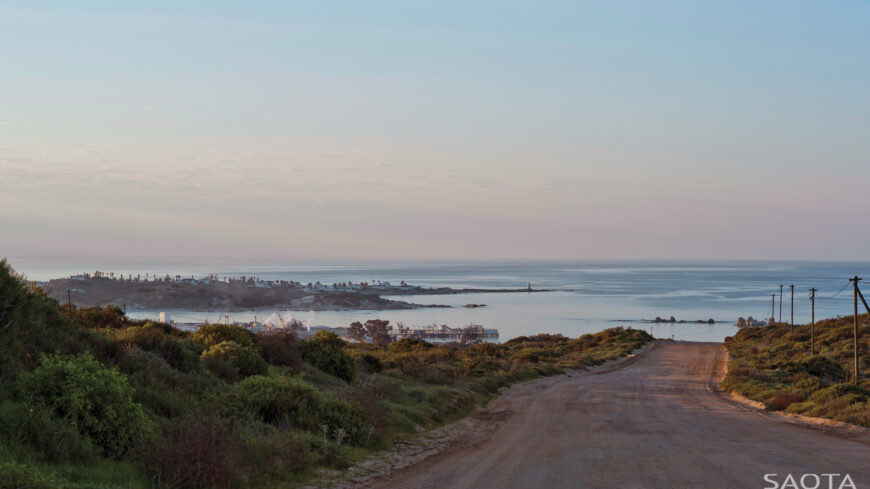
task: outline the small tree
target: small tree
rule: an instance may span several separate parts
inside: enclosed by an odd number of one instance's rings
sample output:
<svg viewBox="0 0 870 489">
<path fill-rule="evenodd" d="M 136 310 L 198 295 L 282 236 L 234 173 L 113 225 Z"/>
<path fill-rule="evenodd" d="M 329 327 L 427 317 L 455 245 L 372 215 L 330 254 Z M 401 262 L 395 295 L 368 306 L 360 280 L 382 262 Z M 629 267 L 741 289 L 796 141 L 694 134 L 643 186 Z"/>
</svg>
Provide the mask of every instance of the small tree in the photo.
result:
<svg viewBox="0 0 870 489">
<path fill-rule="evenodd" d="M 366 333 L 373 343 L 381 345 L 385 345 L 390 343 L 394 340 L 389 333 L 392 329 L 388 320 L 374 319 L 366 321 L 365 325 Z"/>
<path fill-rule="evenodd" d="M 358 341 L 362 341 L 366 335 L 366 330 L 364 326 L 358 321 L 353 321 L 349 326 L 347 330 L 347 337 Z"/>
</svg>

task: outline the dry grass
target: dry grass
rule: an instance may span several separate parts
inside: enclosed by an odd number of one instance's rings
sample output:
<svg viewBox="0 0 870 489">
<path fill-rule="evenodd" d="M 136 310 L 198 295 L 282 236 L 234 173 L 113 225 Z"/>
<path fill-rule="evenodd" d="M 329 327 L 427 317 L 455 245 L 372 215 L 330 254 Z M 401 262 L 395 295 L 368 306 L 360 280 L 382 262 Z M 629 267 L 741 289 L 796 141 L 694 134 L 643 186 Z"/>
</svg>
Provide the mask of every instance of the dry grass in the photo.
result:
<svg viewBox="0 0 870 489">
<path fill-rule="evenodd" d="M 866 326 L 870 321 L 870 315 L 859 315 L 859 324 L 862 330 L 859 345 L 860 362 L 865 372 L 855 385 L 853 372 L 852 317 L 823 320 L 816 324 L 816 355 L 810 355 L 810 326 L 796 326 L 793 333 L 786 324 L 744 329 L 732 338 L 725 339 L 730 355 L 729 373 L 724 382 L 726 390 L 739 392 L 749 398 L 764 403 L 767 408 L 818 417 L 823 417 L 870 427 L 870 384 L 866 372 L 870 367 L 870 332 Z"/>
</svg>

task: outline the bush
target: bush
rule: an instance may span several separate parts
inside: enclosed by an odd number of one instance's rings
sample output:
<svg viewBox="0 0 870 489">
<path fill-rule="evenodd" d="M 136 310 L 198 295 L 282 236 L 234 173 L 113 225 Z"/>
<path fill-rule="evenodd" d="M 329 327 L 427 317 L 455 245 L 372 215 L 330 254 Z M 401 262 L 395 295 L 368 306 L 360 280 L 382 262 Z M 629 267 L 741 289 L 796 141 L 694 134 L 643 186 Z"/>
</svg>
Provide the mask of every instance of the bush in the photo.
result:
<svg viewBox="0 0 870 489">
<path fill-rule="evenodd" d="M 14 272 L 4 258 L 0 262 L 0 296 L 3 306 L 0 310 L 2 333 L 0 333 L 0 381 L 15 380 L 20 373 L 36 366 L 39 357 L 33 352 L 56 351 L 67 353 L 76 353 L 85 349 L 87 344 L 82 337 L 82 331 L 75 322 L 64 317 L 56 300 L 47 297 L 42 289 L 29 285 L 24 277 Z"/>
<path fill-rule="evenodd" d="M 273 332 L 256 334 L 255 339 L 256 345 L 260 354 L 267 363 L 278 366 L 288 366 L 297 371 L 303 370 L 304 365 L 302 354 L 303 344 L 292 331 L 280 330 Z"/>
<path fill-rule="evenodd" d="M 161 356 L 172 367 L 183 372 L 197 371 L 200 367 L 199 354 L 187 341 L 179 339 L 173 328 L 148 322 L 141 326 L 133 326 L 110 334 L 117 342 L 123 345 L 153 352 Z"/>
<path fill-rule="evenodd" d="M 97 452 L 94 446 L 72 425 L 64 420 L 53 417 L 51 412 L 46 408 L 8 401 L 3 401 L 0 405 L 0 435 L 2 439 L 22 444 L 34 450 L 46 462 L 86 462 L 92 460 Z"/>
<path fill-rule="evenodd" d="M 777 410 L 785 410 L 794 403 L 802 401 L 801 396 L 796 393 L 780 393 L 775 395 L 769 404 L 769 408 Z"/>
<path fill-rule="evenodd" d="M 363 365 L 369 373 L 379 373 L 383 371 L 383 364 L 379 358 L 370 354 L 366 354 L 361 357 L 361 361 Z"/>
<path fill-rule="evenodd" d="M 794 370 L 805 371 L 810 374 L 827 380 L 840 381 L 844 381 L 848 379 L 848 375 L 841 365 L 825 357 L 816 355 L 804 360 L 796 364 L 790 364 Z"/>
<path fill-rule="evenodd" d="M 419 338 L 413 337 L 409 338 L 403 338 L 392 344 L 389 346 L 390 351 L 411 351 L 421 349 L 434 348 L 433 344 Z"/>
<path fill-rule="evenodd" d="M 293 437 L 287 432 L 277 431 L 253 437 L 245 441 L 245 452 L 247 465 L 253 469 L 252 474 L 257 481 L 262 483 L 269 481 L 286 479 L 288 474 L 298 474 L 309 469 L 313 461 L 307 443 Z"/>
<path fill-rule="evenodd" d="M 202 343 L 208 346 L 213 346 L 226 341 L 231 341 L 244 347 L 251 348 L 254 346 L 254 334 L 242 326 L 217 323 L 202 325 L 191 337 L 195 341 Z"/>
<path fill-rule="evenodd" d="M 118 331 L 113 335 L 115 340 L 124 345 L 130 347 L 137 347 L 141 349 L 150 351 L 159 348 L 167 336 L 163 329 L 151 323 L 147 323 L 141 326 L 134 326 Z"/>
<path fill-rule="evenodd" d="M 355 444 L 364 440 L 365 432 L 369 427 L 360 410 L 341 400 L 324 398 L 316 389 L 290 378 L 274 378 L 259 376 L 253 376 L 239 383 L 226 395 L 222 402 L 227 416 L 233 418 L 252 418 L 277 426 L 290 426 L 318 433 L 322 430 L 323 425 L 327 425 L 330 429 L 341 428 L 348 433 L 348 439 Z"/>
<path fill-rule="evenodd" d="M 37 369 L 23 378 L 22 389 L 31 404 L 48 409 L 54 416 L 72 423 L 80 433 L 87 435 L 101 450 L 104 455 L 111 457 L 121 457 L 140 437 L 149 435 L 153 427 L 145 415 L 141 406 L 132 400 L 133 391 L 124 375 L 116 368 L 105 368 L 89 352 L 73 356 L 55 355 L 42 355 L 41 364 Z"/>
<path fill-rule="evenodd" d="M 288 423 L 306 429 L 319 428 L 320 393 L 310 386 L 285 378 L 272 378 L 261 376 L 255 376 L 240 382 L 228 394 L 223 403 L 231 417 L 243 417 L 250 416 L 273 425 Z"/>
<path fill-rule="evenodd" d="M 72 316 L 78 323 L 87 328 L 92 329 L 118 329 L 127 327 L 131 322 L 126 316 L 123 310 L 119 307 L 112 305 L 107 305 L 103 307 L 73 307 L 72 312 Z"/>
<path fill-rule="evenodd" d="M 353 381 L 357 373 L 356 365 L 351 356 L 344 350 L 345 342 L 333 332 L 319 331 L 312 340 L 308 342 L 304 354 L 304 359 L 322 371 L 335 376 L 347 382 Z"/>
<path fill-rule="evenodd" d="M 70 486 L 59 481 L 54 477 L 40 473 L 37 468 L 14 462 L 0 463 L 0 489 L 64 489 Z"/>
<path fill-rule="evenodd" d="M 230 487 L 236 484 L 240 478 L 241 468 L 241 457 L 245 448 L 237 432 L 218 420 L 193 417 L 184 420 L 168 430 L 165 441 L 156 461 L 156 467 L 159 478 L 166 487 L 179 488 Z"/>
<path fill-rule="evenodd" d="M 811 396 L 810 400 L 814 402 L 823 402 L 830 401 L 837 398 L 846 397 L 853 399 L 859 402 L 866 402 L 870 396 L 870 391 L 858 385 L 846 383 L 840 383 L 818 391 Z"/>
<path fill-rule="evenodd" d="M 200 355 L 186 340 L 170 340 L 163 343 L 157 353 L 172 367 L 184 373 L 195 372 L 201 370 Z"/>
<path fill-rule="evenodd" d="M 257 353 L 231 341 L 224 341 L 206 350 L 201 356 L 206 367 L 217 375 L 227 380 L 234 381 L 254 375 L 262 375 L 267 373 L 269 367 Z"/>
</svg>

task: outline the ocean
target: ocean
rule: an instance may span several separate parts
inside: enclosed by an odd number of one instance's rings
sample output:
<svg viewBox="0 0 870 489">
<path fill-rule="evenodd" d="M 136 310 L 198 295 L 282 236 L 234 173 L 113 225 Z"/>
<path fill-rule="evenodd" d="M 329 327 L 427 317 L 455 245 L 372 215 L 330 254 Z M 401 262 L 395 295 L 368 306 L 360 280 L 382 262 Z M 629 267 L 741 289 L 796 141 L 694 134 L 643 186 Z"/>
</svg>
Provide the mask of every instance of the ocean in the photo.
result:
<svg viewBox="0 0 870 489">
<path fill-rule="evenodd" d="M 331 284 L 335 282 L 385 281 L 430 287 L 479 288 L 524 288 L 530 282 L 535 289 L 554 289 L 550 292 L 471 294 L 424 296 L 402 296 L 397 299 L 423 304 L 443 304 L 455 307 L 389 311 L 292 311 L 270 310 L 244 311 L 168 311 L 175 322 L 220 321 L 226 316 L 236 321 L 262 320 L 275 312 L 309 322 L 313 326 L 342 327 L 353 321 L 378 318 L 415 327 L 441 323 L 457 328 L 471 323 L 499 329 L 502 341 L 519 336 L 540 333 L 558 333 L 573 337 L 611 327 L 622 326 L 646 329 L 658 337 L 690 341 L 720 341 L 738 331 L 734 324 L 738 317 L 768 318 L 771 314 L 771 294 L 776 294 L 774 316 L 779 319 L 779 285 L 783 283 L 782 319 L 789 322 L 791 311 L 790 284 L 794 284 L 794 322 L 810 322 L 809 288 L 817 288 L 816 318 L 852 315 L 852 292 L 847 278 L 856 275 L 870 277 L 870 263 L 825 262 L 667 261 L 416 262 L 408 263 L 299 262 L 278 260 L 207 259 L 174 258 L 170 259 L 10 258 L 10 265 L 33 280 L 43 280 L 98 270 L 120 274 L 146 274 L 196 276 L 215 273 L 222 277 L 251 275 L 268 280 L 290 280 Z M 657 316 L 689 321 L 714 319 L 717 324 L 653 324 L 646 322 Z M 159 311 L 129 311 L 131 317 L 156 318 Z M 460 307 L 471 302 L 488 306 L 474 309 Z"/>
</svg>

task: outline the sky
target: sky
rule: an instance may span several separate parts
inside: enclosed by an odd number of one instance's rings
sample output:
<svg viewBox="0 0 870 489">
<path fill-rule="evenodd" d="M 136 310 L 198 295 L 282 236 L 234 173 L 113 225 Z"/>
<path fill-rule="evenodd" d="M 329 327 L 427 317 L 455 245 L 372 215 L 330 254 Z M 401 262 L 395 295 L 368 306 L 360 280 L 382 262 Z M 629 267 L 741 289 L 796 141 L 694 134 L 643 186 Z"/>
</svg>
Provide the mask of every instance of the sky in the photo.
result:
<svg viewBox="0 0 870 489">
<path fill-rule="evenodd" d="M 868 258 L 870 231 L 870 1 L 595 2 L 567 1 L 180 2 L 150 1 L 0 2 L 0 256 L 220 257 L 407 260 L 552 259 L 718 259 L 859 260 Z"/>
</svg>

